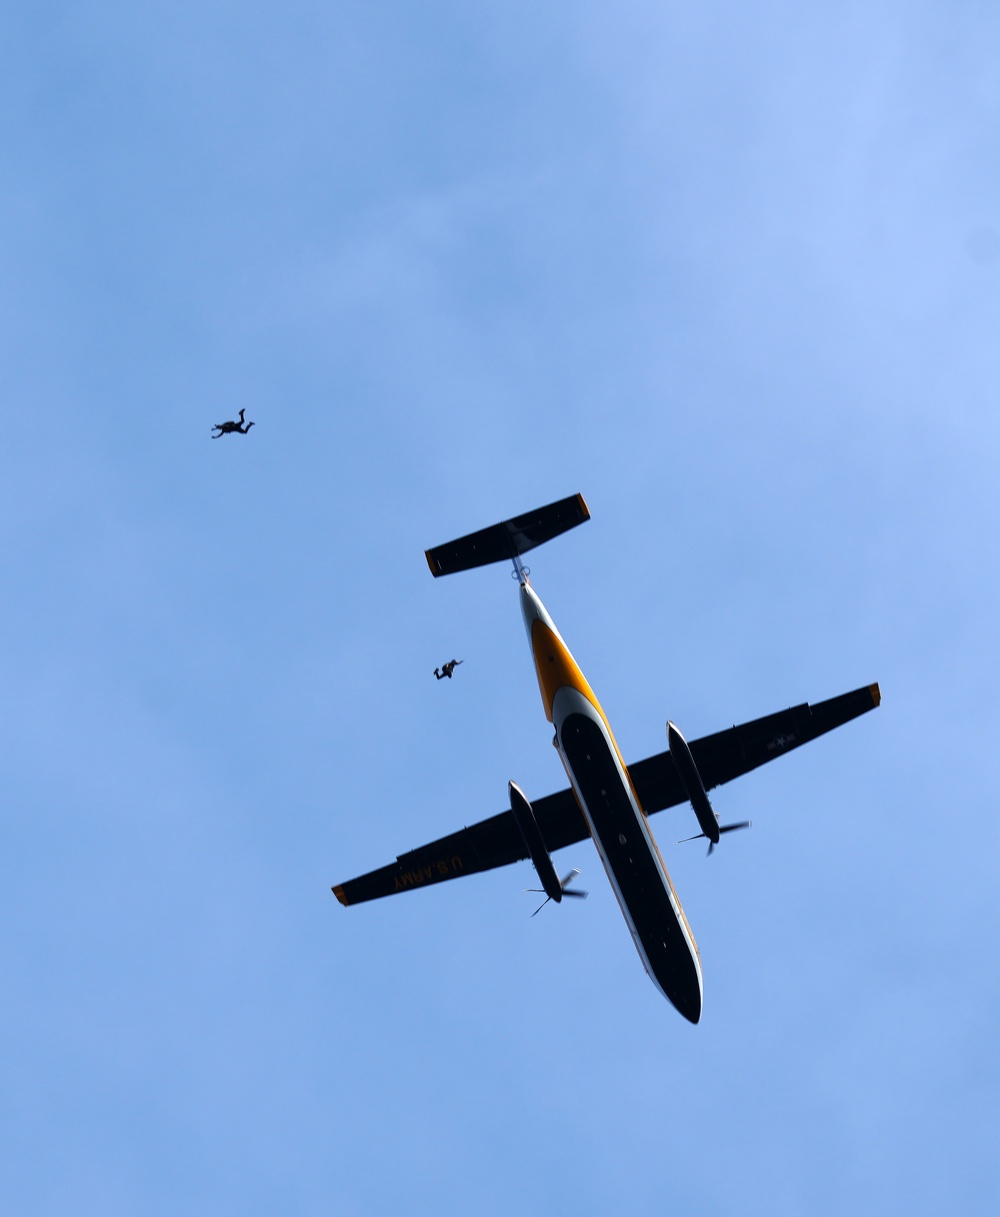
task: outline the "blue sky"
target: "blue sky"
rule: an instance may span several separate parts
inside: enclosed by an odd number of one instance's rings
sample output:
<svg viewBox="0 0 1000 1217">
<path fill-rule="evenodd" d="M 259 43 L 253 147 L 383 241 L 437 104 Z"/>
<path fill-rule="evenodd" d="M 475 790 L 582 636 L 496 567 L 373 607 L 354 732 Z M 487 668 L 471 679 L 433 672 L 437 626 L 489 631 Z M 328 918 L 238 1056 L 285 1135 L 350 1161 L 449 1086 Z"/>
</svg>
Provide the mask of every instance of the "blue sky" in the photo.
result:
<svg viewBox="0 0 1000 1217">
<path fill-rule="evenodd" d="M 994 1213 L 998 1201 L 997 740 L 998 320 L 1000 313 L 1000 18 L 987 4 L 703 5 L 511 3 L 486 11 L 452 3 L 106 3 L 12 5 L 0 13 L 0 455 L 3 537 L 0 901 L 0 1190 L 13 1214 L 524 1214 L 672 1209 L 689 1214 Z M 534 918 L 528 864 L 344 911 L 329 886 L 504 807 L 508 778 L 538 796 L 564 785 L 538 696 L 512 581 L 501 567 L 434 582 L 423 548 L 579 490 L 593 520 L 532 556 L 533 581 L 608 712 L 627 760 L 664 749 L 668 716 L 689 736 L 880 680 L 880 710 L 716 794 L 721 818 L 754 820 L 707 862 L 683 808 L 652 820 L 702 953 L 706 1011 L 688 1026 L 646 979 L 591 845 L 556 855 L 592 895 Z M 210 427 L 245 407 L 258 426 L 244 439 L 209 440 Z M 434 682 L 432 668 L 454 655 L 465 660 L 452 682 Z"/>
</svg>

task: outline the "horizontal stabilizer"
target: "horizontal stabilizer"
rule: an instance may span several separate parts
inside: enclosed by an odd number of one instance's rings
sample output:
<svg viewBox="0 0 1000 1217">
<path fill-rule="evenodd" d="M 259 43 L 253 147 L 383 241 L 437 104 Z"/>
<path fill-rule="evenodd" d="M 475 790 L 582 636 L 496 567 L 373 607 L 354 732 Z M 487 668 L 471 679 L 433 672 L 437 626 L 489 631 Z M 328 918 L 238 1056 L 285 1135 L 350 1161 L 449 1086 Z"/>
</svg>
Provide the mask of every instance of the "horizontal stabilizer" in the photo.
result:
<svg viewBox="0 0 1000 1217">
<path fill-rule="evenodd" d="M 590 519 L 590 512 L 581 494 L 576 494 L 510 520 L 502 522 L 425 551 L 430 570 L 435 577 L 458 572 L 501 561 L 508 561 Z"/>
</svg>

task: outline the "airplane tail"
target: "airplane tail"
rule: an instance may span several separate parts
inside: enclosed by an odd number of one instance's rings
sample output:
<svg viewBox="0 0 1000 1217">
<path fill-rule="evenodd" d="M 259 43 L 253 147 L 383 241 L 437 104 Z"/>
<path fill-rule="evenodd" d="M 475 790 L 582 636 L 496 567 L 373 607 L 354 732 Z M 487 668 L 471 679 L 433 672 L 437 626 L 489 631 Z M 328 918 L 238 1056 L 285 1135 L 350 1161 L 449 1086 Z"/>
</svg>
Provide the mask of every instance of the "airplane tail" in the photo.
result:
<svg viewBox="0 0 1000 1217">
<path fill-rule="evenodd" d="M 425 551 L 431 573 L 436 577 L 502 561 L 513 561 L 522 554 L 589 519 L 591 514 L 581 494 L 577 494 L 512 519 L 494 525 Z"/>
</svg>

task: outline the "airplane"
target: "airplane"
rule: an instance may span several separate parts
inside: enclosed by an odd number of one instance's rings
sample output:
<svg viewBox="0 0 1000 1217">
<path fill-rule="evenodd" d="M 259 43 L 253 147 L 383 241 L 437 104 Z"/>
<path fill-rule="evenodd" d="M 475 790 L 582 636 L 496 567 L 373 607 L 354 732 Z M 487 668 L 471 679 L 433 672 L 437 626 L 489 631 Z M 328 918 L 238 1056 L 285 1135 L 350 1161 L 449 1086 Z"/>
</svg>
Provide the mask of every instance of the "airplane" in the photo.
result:
<svg viewBox="0 0 1000 1217">
<path fill-rule="evenodd" d="M 435 578 L 493 563 L 511 561 L 518 582 L 522 615 L 533 655 L 544 711 L 555 730 L 554 743 L 569 779 L 569 788 L 530 802 L 513 780 L 508 785 L 509 809 L 398 857 L 396 861 L 331 888 L 344 907 L 531 858 L 547 899 L 559 904 L 564 896 L 584 894 L 566 886 L 577 871 L 559 880 L 550 853 L 587 838 L 592 837 L 645 969 L 657 988 L 685 1018 L 696 1025 L 703 1014 L 703 982 L 699 950 L 651 829 L 648 815 L 689 801 L 711 852 L 723 833 L 749 826 L 749 821 L 721 826 L 706 792 L 772 760 L 880 705 L 881 696 L 877 682 L 811 706 L 806 703 L 688 742 L 672 722 L 667 722 L 668 750 L 627 766 L 598 700 L 533 587 L 521 555 L 591 518 L 582 495 L 577 494 L 430 549 L 424 554 Z"/>
</svg>

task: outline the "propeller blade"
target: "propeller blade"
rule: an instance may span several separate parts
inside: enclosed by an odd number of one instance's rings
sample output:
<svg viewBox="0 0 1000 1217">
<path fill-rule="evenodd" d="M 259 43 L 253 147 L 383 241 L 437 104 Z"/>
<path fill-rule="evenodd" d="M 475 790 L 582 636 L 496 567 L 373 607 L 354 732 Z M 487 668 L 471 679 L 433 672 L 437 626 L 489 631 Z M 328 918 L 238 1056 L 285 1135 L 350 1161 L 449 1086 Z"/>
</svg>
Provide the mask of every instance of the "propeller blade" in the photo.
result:
<svg viewBox="0 0 1000 1217">
<path fill-rule="evenodd" d="M 573 878 L 581 873 L 579 870 L 574 868 L 562 879 L 560 884 L 563 895 L 579 898 L 586 898 L 589 893 L 581 889 L 571 889 L 567 885 Z"/>
<path fill-rule="evenodd" d="M 578 889 L 574 889 L 567 887 L 574 877 L 580 874 L 579 870 L 575 868 L 559 880 L 561 895 L 577 898 L 586 898 L 589 892 Z M 534 917 L 553 897 L 547 896 L 546 900 L 530 915 Z M 527 892 L 545 894 L 543 889 L 523 889 Z"/>
<path fill-rule="evenodd" d="M 719 827 L 720 834 L 742 829 L 750 828 L 752 825 L 752 821 L 743 821 Z"/>
<path fill-rule="evenodd" d="M 691 837 L 682 839 L 676 842 L 679 844 L 688 842 L 692 840 L 704 838 L 706 834 L 700 833 Z"/>
</svg>

